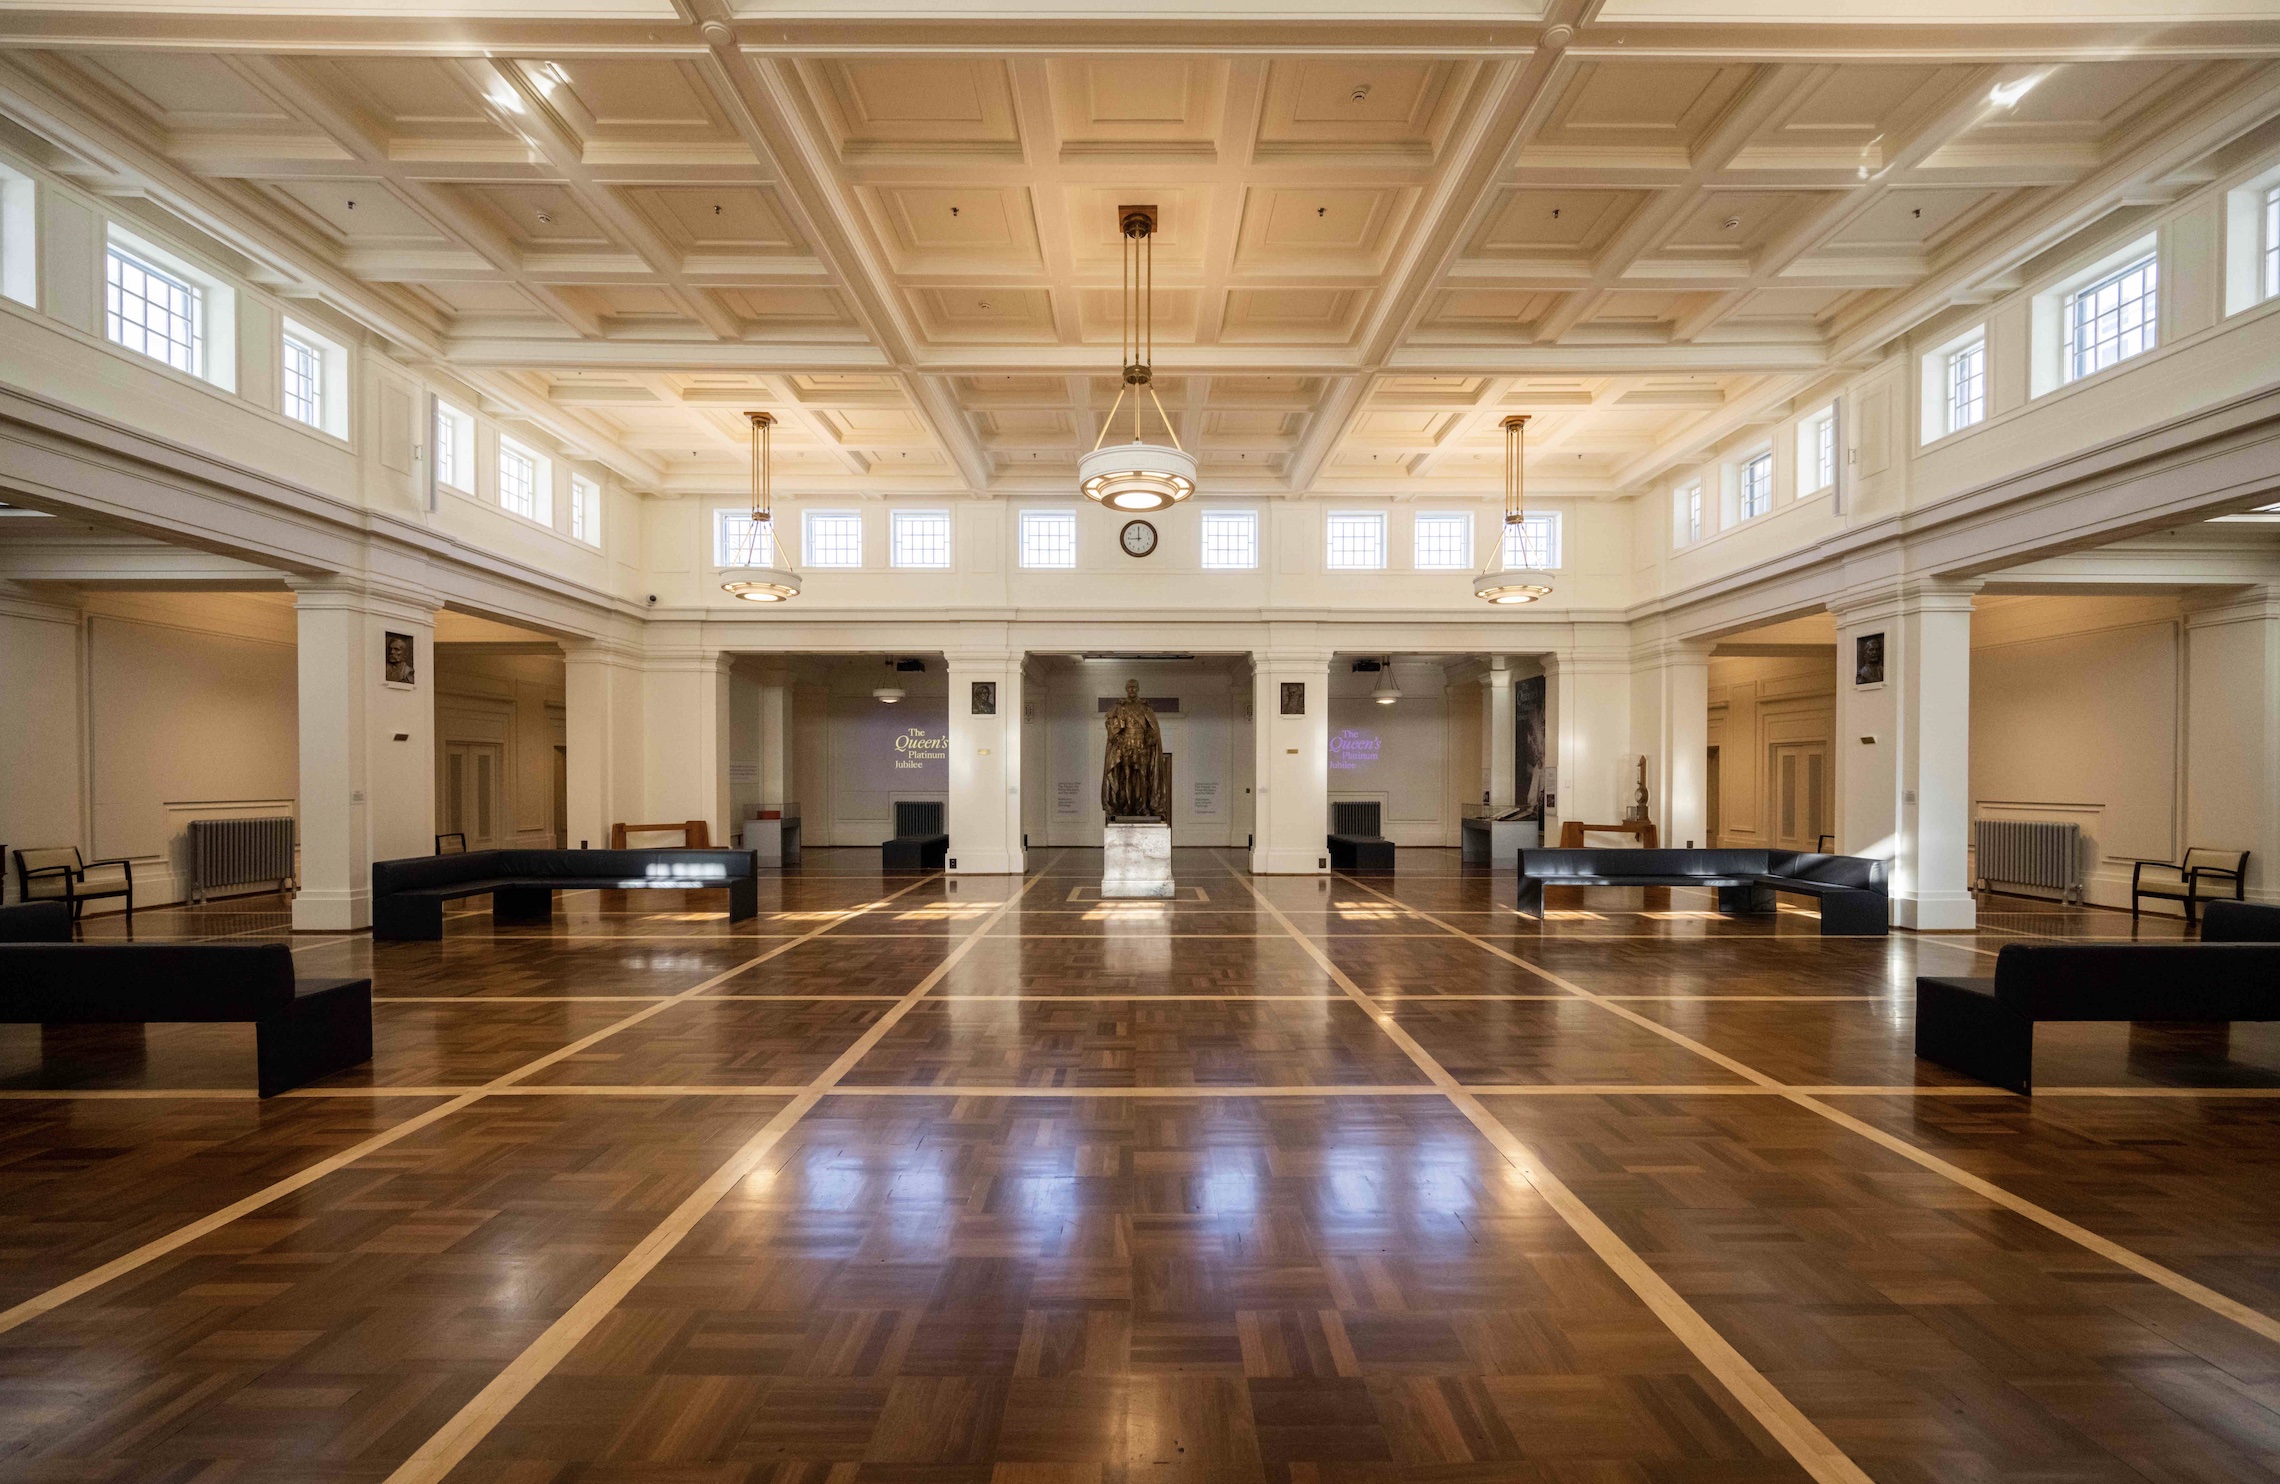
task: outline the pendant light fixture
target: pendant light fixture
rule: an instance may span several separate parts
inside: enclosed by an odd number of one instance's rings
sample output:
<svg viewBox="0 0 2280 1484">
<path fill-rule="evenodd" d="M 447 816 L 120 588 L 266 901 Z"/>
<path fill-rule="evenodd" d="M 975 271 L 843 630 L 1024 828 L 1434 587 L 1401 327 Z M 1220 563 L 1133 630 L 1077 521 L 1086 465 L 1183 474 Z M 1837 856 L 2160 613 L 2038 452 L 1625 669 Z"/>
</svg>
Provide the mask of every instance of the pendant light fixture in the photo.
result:
<svg viewBox="0 0 2280 1484">
<path fill-rule="evenodd" d="M 1391 705 L 1401 699 L 1403 694 L 1395 678 L 1391 656 L 1387 655 L 1381 662 L 1380 678 L 1370 697 L 1380 705 Z"/>
<path fill-rule="evenodd" d="M 801 580 L 774 534 L 772 515 L 771 432 L 776 419 L 766 411 L 748 411 L 751 434 L 751 491 L 750 524 L 737 552 L 737 566 L 745 575 L 723 583 L 723 590 L 741 600 L 759 603 L 785 602 L 800 594 Z"/>
<path fill-rule="evenodd" d="M 1160 510 L 1190 498 L 1196 488 L 1197 462 L 1180 444 L 1152 384 L 1152 244 L 1157 225 L 1157 209 L 1152 206 L 1119 207 L 1123 265 L 1122 384 L 1093 450 L 1079 460 L 1080 489 L 1087 498 L 1119 512 L 1140 513 Z M 1170 444 L 1150 443 L 1142 436 L 1143 396 L 1155 406 Z M 1130 443 L 1107 443 L 1126 395 L 1134 400 Z"/>
<path fill-rule="evenodd" d="M 1474 595 L 1488 603 L 1507 606 L 1532 603 L 1550 595 L 1552 588 L 1541 583 L 1525 580 L 1526 568 L 1512 568 L 1508 561 L 1512 533 L 1525 522 L 1524 491 L 1525 429 L 1529 416 L 1517 414 L 1504 417 L 1502 425 L 1505 435 L 1505 493 L 1503 521 L 1498 532 L 1497 551 L 1490 565 L 1474 578 Z"/>
</svg>

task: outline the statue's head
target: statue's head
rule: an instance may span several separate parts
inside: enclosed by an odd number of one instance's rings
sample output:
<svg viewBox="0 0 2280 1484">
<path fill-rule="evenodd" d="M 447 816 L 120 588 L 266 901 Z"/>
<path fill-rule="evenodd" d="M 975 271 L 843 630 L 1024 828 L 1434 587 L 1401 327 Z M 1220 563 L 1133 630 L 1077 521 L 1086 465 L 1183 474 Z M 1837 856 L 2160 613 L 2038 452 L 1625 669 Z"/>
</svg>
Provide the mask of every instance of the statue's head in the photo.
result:
<svg viewBox="0 0 2280 1484">
<path fill-rule="evenodd" d="M 1137 679 L 1128 679 L 1125 689 L 1126 699 L 1131 700 L 1137 700 L 1139 693 L 1139 685 Z"/>
</svg>

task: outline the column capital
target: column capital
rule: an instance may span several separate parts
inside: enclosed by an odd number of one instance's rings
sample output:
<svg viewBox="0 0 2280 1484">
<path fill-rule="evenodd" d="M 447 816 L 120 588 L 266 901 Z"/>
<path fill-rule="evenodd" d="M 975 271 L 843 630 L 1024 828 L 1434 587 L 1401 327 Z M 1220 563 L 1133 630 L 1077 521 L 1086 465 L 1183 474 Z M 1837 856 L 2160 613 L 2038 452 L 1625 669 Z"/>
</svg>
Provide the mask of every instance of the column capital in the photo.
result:
<svg viewBox="0 0 2280 1484">
<path fill-rule="evenodd" d="M 297 609 L 357 610 L 433 625 L 433 615 L 445 605 L 442 595 L 430 589 L 407 583 L 350 574 L 330 574 L 315 576 L 286 575 L 285 584 L 294 594 Z"/>
<path fill-rule="evenodd" d="M 2196 591 L 2188 594 L 2183 603 L 2185 625 L 2190 629 L 2217 627 L 2232 624 L 2261 622 L 2280 619 L 2280 584 L 2261 584 L 2247 587 Z"/>
<path fill-rule="evenodd" d="M 984 669 L 999 670 L 1019 666 L 1026 657 L 1025 651 L 1004 649 L 960 649 L 943 650 L 946 667 L 951 670 L 970 669 Z"/>
<path fill-rule="evenodd" d="M 1843 625 L 1880 621 L 1910 614 L 1928 612 L 1971 612 L 1977 595 L 1984 585 L 1983 579 L 1912 576 L 1850 589 L 1827 601 L 1826 608 Z"/>
<path fill-rule="evenodd" d="M 644 652 L 638 645 L 614 638 L 591 638 L 587 639 L 563 639 L 558 642 L 564 654 L 566 664 L 575 665 L 604 664 L 638 666 L 644 658 Z"/>
<path fill-rule="evenodd" d="M 1634 644 L 1629 657 L 1634 666 L 1664 667 L 1677 665 L 1706 667 L 1712 656 L 1714 641 L 1689 638 L 1658 637 Z"/>
</svg>

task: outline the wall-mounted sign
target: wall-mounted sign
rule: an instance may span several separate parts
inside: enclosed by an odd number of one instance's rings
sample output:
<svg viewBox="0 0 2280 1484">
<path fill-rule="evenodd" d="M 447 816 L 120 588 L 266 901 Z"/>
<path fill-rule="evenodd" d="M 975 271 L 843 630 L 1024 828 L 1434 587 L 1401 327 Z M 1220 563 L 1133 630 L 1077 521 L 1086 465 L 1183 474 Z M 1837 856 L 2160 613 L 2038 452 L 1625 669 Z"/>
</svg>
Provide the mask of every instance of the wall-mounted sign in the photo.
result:
<svg viewBox="0 0 2280 1484">
<path fill-rule="evenodd" d="M 948 739 L 946 735 L 929 735 L 922 727 L 911 727 L 897 735 L 894 740 L 896 770 L 914 771 L 922 769 L 930 763 L 943 763 L 947 760 Z"/>
<path fill-rule="evenodd" d="M 1280 714 L 1287 716 L 1305 716 L 1306 682 L 1285 682 L 1280 683 Z"/>
<path fill-rule="evenodd" d="M 1073 780 L 1059 780 L 1055 786 L 1054 811 L 1057 816 L 1075 817 L 1080 814 L 1081 783 Z"/>
<path fill-rule="evenodd" d="M 1377 760 L 1382 745 L 1381 738 L 1374 733 L 1353 728 L 1344 728 L 1331 734 L 1329 740 L 1329 767 L 1333 770 L 1351 771 L 1368 767 Z"/>
<path fill-rule="evenodd" d="M 1193 784 L 1192 814 L 1199 817 L 1213 817 L 1219 814 L 1219 783 L 1215 781 L 1198 781 Z"/>
<path fill-rule="evenodd" d="M 1879 632 L 1856 636 L 1855 686 L 1880 685 L 1884 679 L 1884 661 L 1885 635 Z"/>
</svg>

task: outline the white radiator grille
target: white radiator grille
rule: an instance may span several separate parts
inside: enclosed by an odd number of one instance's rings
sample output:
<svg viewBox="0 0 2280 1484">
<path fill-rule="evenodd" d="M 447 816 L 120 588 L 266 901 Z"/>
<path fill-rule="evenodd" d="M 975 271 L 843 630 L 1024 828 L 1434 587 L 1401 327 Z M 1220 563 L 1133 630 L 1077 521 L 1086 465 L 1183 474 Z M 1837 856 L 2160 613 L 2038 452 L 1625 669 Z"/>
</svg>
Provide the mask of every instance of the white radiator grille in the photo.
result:
<svg viewBox="0 0 2280 1484">
<path fill-rule="evenodd" d="M 1983 883 L 1999 882 L 2055 889 L 2078 901 L 2082 891 L 2080 879 L 2081 828 L 2077 823 L 1977 819 L 1974 823 L 1975 873 Z"/>
<path fill-rule="evenodd" d="M 273 880 L 282 886 L 294 875 L 293 820 L 289 817 L 190 821 L 187 830 L 191 901 L 198 902 L 213 888 Z"/>
</svg>

